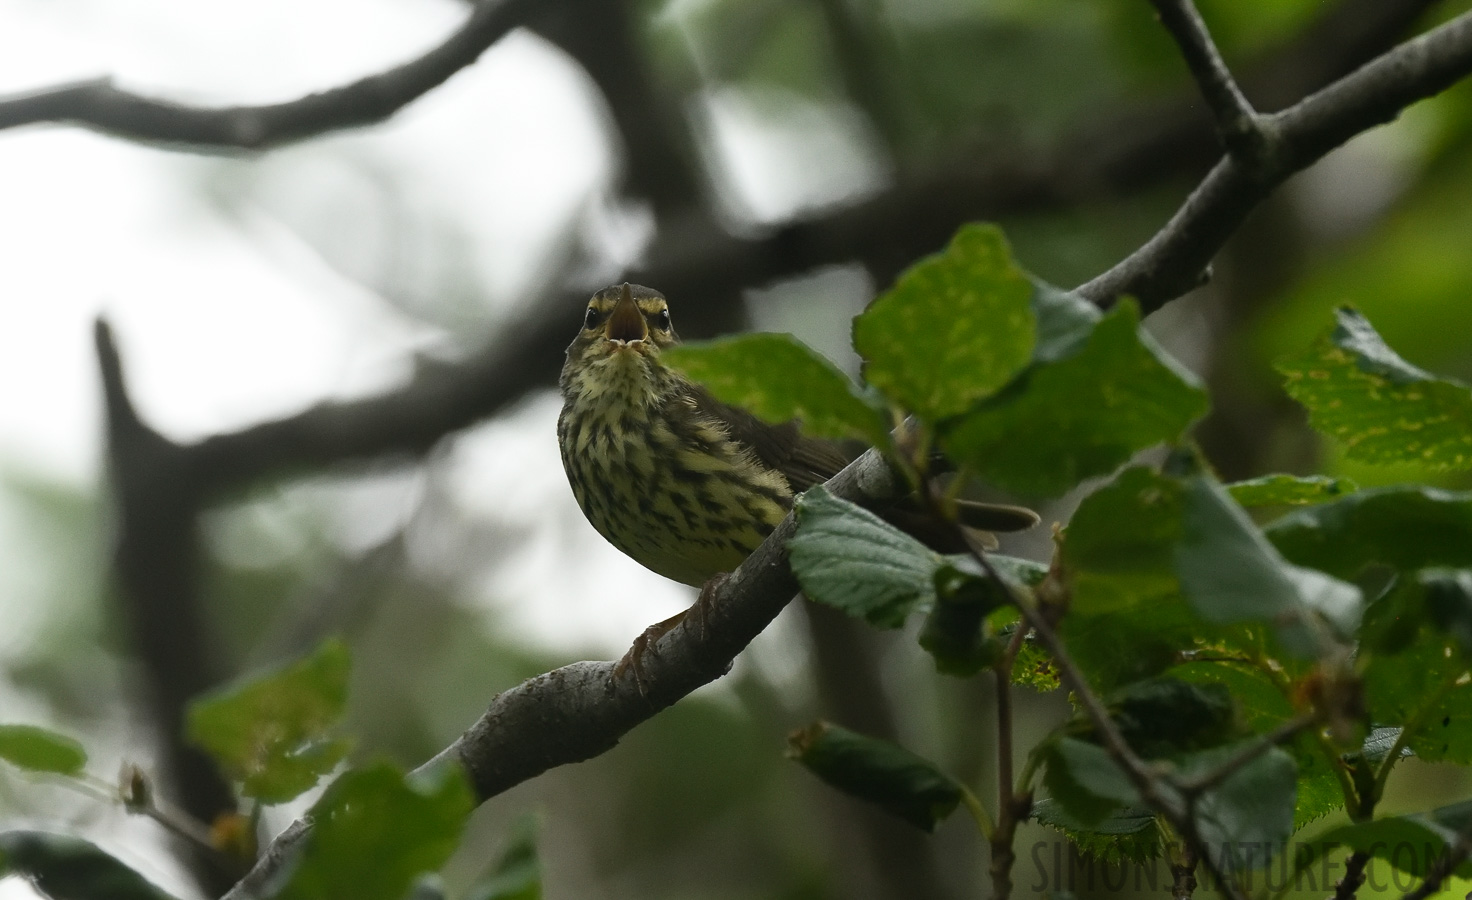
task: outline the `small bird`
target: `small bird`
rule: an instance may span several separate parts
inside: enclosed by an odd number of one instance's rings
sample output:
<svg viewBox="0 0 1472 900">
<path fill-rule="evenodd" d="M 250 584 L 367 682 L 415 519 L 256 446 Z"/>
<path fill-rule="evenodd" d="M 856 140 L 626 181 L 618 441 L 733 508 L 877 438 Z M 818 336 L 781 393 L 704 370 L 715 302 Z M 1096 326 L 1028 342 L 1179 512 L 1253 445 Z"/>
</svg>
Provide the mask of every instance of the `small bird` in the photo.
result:
<svg viewBox="0 0 1472 900">
<path fill-rule="evenodd" d="M 737 567 L 787 515 L 797 494 L 832 477 L 857 455 L 839 443 L 804 436 L 797 421 L 774 425 L 721 401 L 661 361 L 660 352 L 678 342 L 665 296 L 651 288 L 625 283 L 598 290 L 588 303 L 580 331 L 569 347 L 559 382 L 564 401 L 557 425 L 563 463 L 576 499 L 593 527 L 620 550 L 646 567 L 673 580 L 699 588 Z M 996 531 L 1021 530 L 1037 523 L 1038 515 L 1022 507 L 964 503 L 962 517 L 965 524 Z M 615 671 L 632 668 L 640 681 L 639 658 L 652 641 L 679 622 L 683 613 L 646 630 Z M 920 520 L 917 503 L 876 512 L 889 518 Z M 699 610 L 711 591 L 705 589 L 695 608 Z"/>
</svg>

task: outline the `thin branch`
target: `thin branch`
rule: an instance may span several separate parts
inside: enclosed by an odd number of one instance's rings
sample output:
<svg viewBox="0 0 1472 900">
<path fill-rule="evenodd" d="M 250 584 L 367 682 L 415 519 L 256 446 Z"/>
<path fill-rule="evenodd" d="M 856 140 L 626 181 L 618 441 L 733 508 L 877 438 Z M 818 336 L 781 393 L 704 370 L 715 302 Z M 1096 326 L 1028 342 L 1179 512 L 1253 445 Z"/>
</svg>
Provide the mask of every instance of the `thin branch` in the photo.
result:
<svg viewBox="0 0 1472 900">
<path fill-rule="evenodd" d="M 494 697 L 488 710 L 461 737 L 420 768 L 428 769 L 454 760 L 464 767 L 481 802 L 554 767 L 591 758 L 611 749 L 626 732 L 701 686 L 727 673 L 736 655 L 767 626 L 799 591 L 784 548 L 796 525 L 790 514 L 717 591 L 703 627 L 685 622 L 665 634 L 643 658 L 643 693 L 629 676 L 612 682 L 613 662 L 579 662 L 542 674 Z M 835 495 L 860 503 L 892 498 L 906 488 L 878 453 L 870 450 L 825 485 Z M 225 895 L 224 900 L 256 898 L 305 837 L 311 825 L 301 819 L 275 840 L 250 873 Z"/>
<path fill-rule="evenodd" d="M 488 48 L 518 24 L 534 0 L 482 0 L 462 26 L 434 49 L 404 64 L 341 86 L 282 103 L 254 106 L 200 107 L 144 96 L 117 88 L 109 78 L 87 81 L 0 99 L 0 129 L 45 122 L 67 122 L 128 139 L 198 148 L 262 150 L 333 130 L 378 123 L 471 64 Z"/>
<path fill-rule="evenodd" d="M 1106 272 L 1078 288 L 1079 294 L 1106 307 L 1125 294 L 1137 296 L 1144 311 L 1151 312 L 1198 285 L 1210 260 L 1253 209 L 1282 182 L 1363 131 L 1394 119 L 1406 106 L 1440 92 L 1472 72 L 1472 13 L 1465 13 L 1439 27 L 1405 43 L 1286 110 L 1260 119 L 1267 142 L 1266 150 L 1248 161 L 1230 155 L 1221 159 L 1168 223 L 1140 249 Z"/>
<path fill-rule="evenodd" d="M 1199 795 L 1215 788 L 1272 748 L 1285 743 L 1316 722 L 1312 715 L 1304 715 L 1284 722 L 1270 732 L 1264 734 L 1225 763 L 1195 779 L 1176 782 L 1176 787 L 1185 795 Z"/>
<path fill-rule="evenodd" d="M 1265 138 L 1259 125 L 1259 116 L 1238 86 L 1191 0 L 1151 0 L 1163 24 L 1178 44 L 1184 59 L 1213 115 L 1218 133 L 1228 151 L 1234 155 L 1250 159 L 1264 148 Z"/>
<path fill-rule="evenodd" d="M 1459 832 L 1456 840 L 1441 857 L 1435 861 L 1420 885 L 1403 895 L 1401 900 L 1424 900 L 1440 891 L 1446 879 L 1472 855 L 1472 826 L 1467 826 Z"/>
<path fill-rule="evenodd" d="M 1370 853 L 1356 850 L 1346 860 L 1344 876 L 1336 882 L 1332 900 L 1354 900 L 1366 877 L 1366 868 L 1372 857 Z"/>
</svg>

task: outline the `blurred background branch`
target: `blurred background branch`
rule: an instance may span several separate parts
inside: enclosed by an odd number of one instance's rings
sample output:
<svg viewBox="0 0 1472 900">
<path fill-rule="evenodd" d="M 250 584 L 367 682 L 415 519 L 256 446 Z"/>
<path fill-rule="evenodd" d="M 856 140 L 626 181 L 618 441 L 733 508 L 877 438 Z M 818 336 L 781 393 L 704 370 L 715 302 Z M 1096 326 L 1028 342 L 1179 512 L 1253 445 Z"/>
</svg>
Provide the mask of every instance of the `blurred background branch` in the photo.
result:
<svg viewBox="0 0 1472 900">
<path fill-rule="evenodd" d="M 616 169 L 509 296 L 502 312 L 454 329 L 451 347 L 412 348 L 413 371 L 344 400 L 323 389 L 305 410 L 251 416 L 177 437 L 152 418 L 142 375 L 129 379 L 143 413 L 135 411 L 112 332 L 99 324 L 96 347 L 103 374 L 118 610 L 150 704 L 162 778 L 189 811 L 206 822 L 231 806 L 225 784 L 179 736 L 186 701 L 264 654 L 239 621 L 287 616 L 265 599 L 285 595 L 339 614 L 306 617 L 311 632 L 359 627 L 390 645 L 379 661 L 437 657 L 465 634 L 463 600 L 434 579 L 339 579 L 292 571 L 289 584 L 252 585 L 235 620 L 211 606 L 223 569 L 215 549 L 223 515 L 326 472 L 358 478 L 399 470 L 418 473 L 412 508 L 371 544 L 422 557 L 436 528 L 439 567 L 477 584 L 485 575 L 465 560 L 526 554 L 512 523 L 474 521 L 452 504 L 463 485 L 440 482 L 467 429 L 492 417 L 510 419 L 552 385 L 588 291 L 624 277 L 658 287 L 673 299 L 676 324 L 687 339 L 743 329 L 755 311 L 800 307 L 815 329 L 833 333 L 851 311 L 840 291 L 815 290 L 816 303 L 778 288 L 770 305 L 747 302 L 763 290 L 836 270 L 858 270 L 860 302 L 968 220 L 1003 218 L 1029 265 L 1062 284 L 1110 271 L 1086 290 L 1101 303 L 1130 291 L 1152 309 L 1191 287 L 1218 250 L 1217 284 L 1187 301 L 1207 332 L 1172 331 L 1211 378 L 1230 379 L 1217 364 L 1258 313 L 1343 236 L 1319 234 L 1283 195 L 1264 200 L 1290 173 L 1466 70 L 1466 15 L 1421 40 L 1415 66 L 1378 64 L 1349 83 L 1410 86 L 1391 98 L 1330 92 L 1299 108 L 1293 105 L 1386 52 L 1451 4 L 1389 0 L 1299 4 L 1291 22 L 1259 33 L 1222 5 L 1205 6 L 1208 25 L 1225 19 L 1245 37 L 1224 41 L 1225 56 L 1256 109 L 1277 110 L 1291 150 L 1267 178 L 1223 161 L 1167 231 L 1117 268 L 1109 268 L 1156 228 L 1221 155 L 1210 117 L 1145 3 L 1102 5 L 1080 26 L 1071 10 L 947 12 L 943 3 L 925 5 L 941 24 L 868 0 L 815 0 L 810 4 L 709 4 L 697 11 L 624 1 L 481 2 L 447 39 L 413 61 L 328 90 L 266 105 L 204 106 L 134 94 L 95 80 L 0 98 L 0 127 L 14 143 L 39 135 L 42 122 L 69 123 L 173 150 L 266 150 L 247 165 L 333 145 L 331 131 L 416 115 L 416 99 L 471 66 L 492 43 L 533 33 L 563 52 L 590 84 Z M 714 100 L 737 88 L 795 106 L 821 106 L 854 118 L 873 177 L 821 196 L 799 192 L 775 214 L 743 205 L 712 123 Z M 877 735 L 944 742 L 934 713 L 955 697 L 910 697 L 916 681 L 887 660 L 884 643 L 816 610 L 796 626 L 814 672 L 814 696 L 785 696 L 753 673 L 732 675 L 750 726 L 780 732 L 809 707 Z M 969 895 L 971 873 L 936 860 L 957 836 L 924 843 L 843 808 L 814 826 L 873 865 L 833 893 L 791 891 L 791 896 L 892 896 L 903 883 L 925 898 Z M 437 712 L 411 705 L 403 677 L 370 682 L 408 725 L 384 713 L 366 741 L 423 759 L 484 707 L 488 684 L 511 685 L 548 667 L 547 658 L 496 647 L 509 661 L 491 674 L 468 663 L 441 681 Z M 1282 406 L 1230 385 L 1200 437 L 1223 473 L 1253 472 L 1267 459 L 1305 459 Z M 1080 101 L 1049 59 L 1071 58 L 1082 29 L 1122 34 L 1120 60 L 1073 60 L 1121 89 Z M 1427 142 L 1425 177 L 1452 176 L 1472 128 L 1449 112 L 1447 130 Z M 803 884 L 817 864 L 800 854 L 773 861 L 765 845 L 743 835 L 740 849 Z M 671 717 L 670 756 L 719 758 L 722 748 L 700 745 Z M 126 322 L 116 320 L 129 367 L 147 370 L 148 350 L 132 351 Z M 200 859 L 189 861 L 196 878 L 215 894 L 222 881 Z M 611 253 L 589 223 L 605 215 L 601 228 L 633 245 Z M 259 197 L 235 204 L 220 202 L 248 225 L 262 204 Z M 525 122 L 496 121 L 496 142 L 519 141 Z M 686 873 L 662 871 L 672 885 L 704 883 L 698 862 Z M 1163 59 L 1149 78 L 1116 74 L 1141 60 Z M 630 855 L 609 850 L 609 859 L 586 862 L 585 884 L 600 870 Z M 395 299 L 391 279 L 357 278 L 376 294 Z M 340 553 L 336 565 L 353 572 L 372 554 Z M 331 232 L 299 239 L 327 257 Z M 661 797 L 659 783 L 627 788 L 634 798 Z M 720 53 L 701 45 L 700 27 L 720 35 Z M 985 715 L 970 693 L 962 706 L 967 722 Z M 480 110 L 462 105 L 454 114 L 468 130 Z M 485 667 L 486 648 L 475 644 L 462 657 Z M 561 545 L 556 569 L 585 557 Z M 1010 65 L 1032 79 L 1008 83 L 998 74 Z M 607 896 L 651 896 L 633 883 Z M 981 765 L 957 752 L 959 770 Z M 399 233 L 382 246 L 403 250 Z"/>
</svg>

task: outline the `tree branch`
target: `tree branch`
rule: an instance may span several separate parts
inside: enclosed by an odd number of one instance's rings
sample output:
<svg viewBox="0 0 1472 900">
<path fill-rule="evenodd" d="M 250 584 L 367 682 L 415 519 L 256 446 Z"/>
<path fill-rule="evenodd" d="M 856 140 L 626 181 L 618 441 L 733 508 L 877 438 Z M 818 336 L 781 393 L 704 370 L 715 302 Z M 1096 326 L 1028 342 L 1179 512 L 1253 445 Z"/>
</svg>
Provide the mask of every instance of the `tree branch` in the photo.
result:
<svg viewBox="0 0 1472 900">
<path fill-rule="evenodd" d="M 262 150 L 329 131 L 371 124 L 383 120 L 471 64 L 488 48 L 518 24 L 533 0 L 482 0 L 463 25 L 436 48 L 406 63 L 345 85 L 282 103 L 255 106 L 197 107 L 140 95 L 117 88 L 108 78 L 61 86 L 0 99 L 0 129 L 45 122 L 67 122 L 128 139 L 200 148 Z"/>
<path fill-rule="evenodd" d="M 1365 130 L 1394 119 L 1404 107 L 1442 91 L 1472 71 L 1472 13 L 1465 14 L 1388 52 L 1368 64 L 1286 110 L 1259 118 L 1268 146 L 1249 161 L 1231 155 L 1222 158 L 1161 231 L 1122 262 L 1077 289 L 1086 298 L 1105 307 L 1127 293 L 1138 298 L 1143 311 L 1150 312 L 1197 286 L 1210 260 L 1252 210 L 1283 181 Z"/>
<path fill-rule="evenodd" d="M 1265 140 L 1258 122 L 1258 116 L 1232 76 L 1192 0 L 1151 0 L 1163 24 L 1179 45 L 1182 55 L 1213 115 L 1218 133 L 1230 154 L 1249 159 L 1262 150 Z"/>
<path fill-rule="evenodd" d="M 613 662 L 578 662 L 535 677 L 494 697 L 487 711 L 463 735 L 420 768 L 427 769 L 453 761 L 463 766 L 481 803 L 554 767 L 592 758 L 612 748 L 626 732 L 729 670 L 734 659 L 777 615 L 800 590 L 790 568 L 785 547 L 797 524 L 790 513 L 744 563 L 715 591 L 703 628 L 687 619 L 660 638 L 643 657 L 643 694 L 629 675 L 613 682 Z M 909 489 L 877 452 L 868 451 L 825 484 L 834 495 L 862 504 L 890 499 Z M 222 900 L 246 900 L 261 896 L 260 891 L 290 858 L 292 850 L 305 838 L 311 824 L 300 820 L 276 838 L 253 869 Z"/>
</svg>

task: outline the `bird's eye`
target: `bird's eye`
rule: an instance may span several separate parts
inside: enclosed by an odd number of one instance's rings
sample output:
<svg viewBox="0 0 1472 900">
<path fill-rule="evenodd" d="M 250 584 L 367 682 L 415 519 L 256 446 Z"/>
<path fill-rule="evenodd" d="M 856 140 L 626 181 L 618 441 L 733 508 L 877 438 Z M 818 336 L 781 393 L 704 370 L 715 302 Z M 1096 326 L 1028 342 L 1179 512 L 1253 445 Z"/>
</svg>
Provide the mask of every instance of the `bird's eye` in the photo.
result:
<svg viewBox="0 0 1472 900">
<path fill-rule="evenodd" d="M 584 328 L 592 328 L 598 324 L 599 318 L 598 312 L 593 308 L 589 307 L 586 313 L 584 324 Z"/>
<path fill-rule="evenodd" d="M 655 327 L 661 330 L 668 330 L 671 325 L 671 319 L 668 310 L 661 310 L 653 316 Z"/>
</svg>

